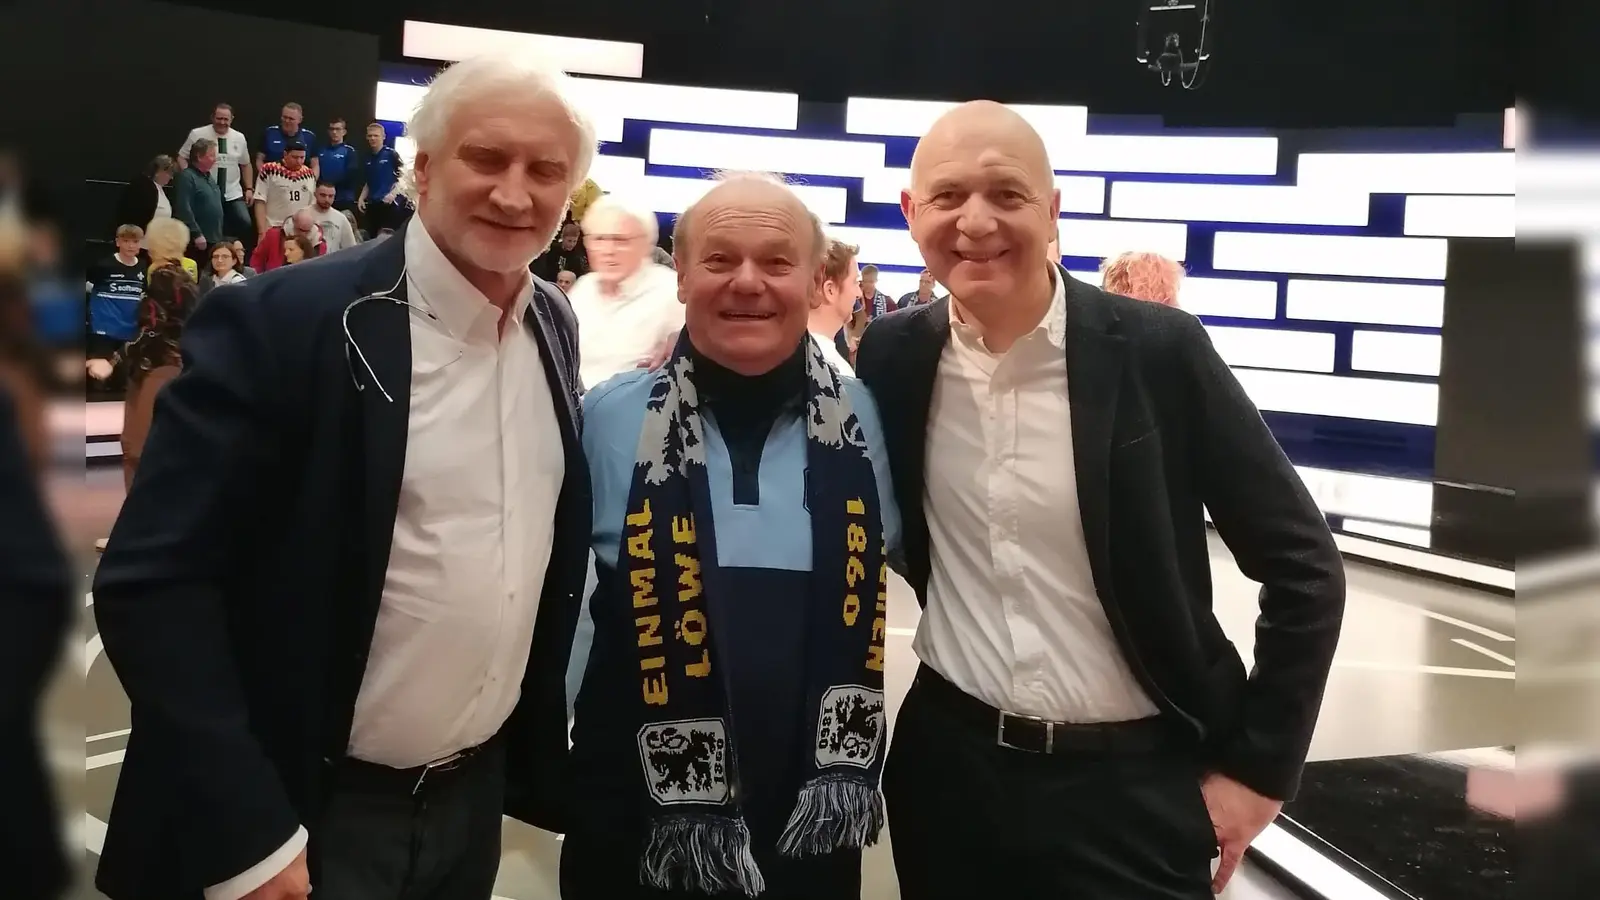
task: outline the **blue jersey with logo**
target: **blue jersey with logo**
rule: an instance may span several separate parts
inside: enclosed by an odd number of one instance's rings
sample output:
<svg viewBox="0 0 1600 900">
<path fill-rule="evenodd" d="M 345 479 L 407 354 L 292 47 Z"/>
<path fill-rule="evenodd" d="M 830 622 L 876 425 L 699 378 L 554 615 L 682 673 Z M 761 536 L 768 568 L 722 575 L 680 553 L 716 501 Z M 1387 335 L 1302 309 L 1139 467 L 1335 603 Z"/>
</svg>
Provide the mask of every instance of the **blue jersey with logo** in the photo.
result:
<svg viewBox="0 0 1600 900">
<path fill-rule="evenodd" d="M 812 562 L 810 514 L 806 507 L 807 434 L 801 407 L 780 415 L 759 447 L 725 441 L 712 403 L 702 418 L 718 563 L 729 595 L 709 597 L 713 617 L 737 652 L 724 661 L 737 745 L 747 749 L 740 773 L 745 814 L 757 836 L 783 828 L 800 786 L 799 756 L 787 751 L 803 746 L 805 648 Z M 587 604 L 593 621 L 592 650 L 580 638 L 573 655 L 590 654 L 576 705 L 572 756 L 578 795 L 586 797 L 582 814 L 588 827 L 625 833 L 641 825 L 640 756 L 627 708 L 640 700 L 635 646 L 625 638 L 633 628 L 633 603 L 617 567 L 646 401 L 660 373 L 638 368 L 605 381 L 584 395 L 584 446 L 593 488 L 592 550 L 595 558 L 596 587 Z M 852 377 L 839 379 L 859 420 L 876 477 L 885 539 L 892 552 L 898 549 L 900 526 L 877 406 L 863 384 Z"/>
<path fill-rule="evenodd" d="M 358 195 L 359 187 L 354 176 L 356 164 L 356 152 L 354 147 L 345 143 L 322 147 L 317 152 L 320 180 L 333 184 L 336 188 L 335 203 L 353 203 Z"/>
<path fill-rule="evenodd" d="M 369 203 L 379 203 L 398 184 L 401 162 L 401 158 L 393 148 L 386 146 L 374 152 L 368 153 L 364 161 L 365 177 Z"/>
<path fill-rule="evenodd" d="M 265 162 L 281 162 L 286 145 L 289 140 L 297 140 L 306 147 L 309 159 L 316 140 L 315 134 L 307 128 L 302 127 L 293 135 L 285 135 L 280 125 L 273 125 L 266 129 L 262 143 L 262 150 Z"/>
<path fill-rule="evenodd" d="M 144 290 L 145 263 L 137 257 L 132 264 L 125 264 L 114 255 L 109 260 L 96 267 L 93 277 L 93 292 L 90 297 L 90 328 L 94 334 L 121 341 L 131 340 L 137 334 L 137 309 Z"/>
</svg>

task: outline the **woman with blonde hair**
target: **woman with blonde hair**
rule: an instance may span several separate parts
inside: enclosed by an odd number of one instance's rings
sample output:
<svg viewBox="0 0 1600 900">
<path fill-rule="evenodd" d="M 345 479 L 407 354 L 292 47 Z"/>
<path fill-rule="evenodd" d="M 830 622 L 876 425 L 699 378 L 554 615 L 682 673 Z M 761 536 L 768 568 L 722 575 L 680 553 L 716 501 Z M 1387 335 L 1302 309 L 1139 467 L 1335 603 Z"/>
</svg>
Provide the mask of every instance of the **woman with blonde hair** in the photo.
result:
<svg viewBox="0 0 1600 900">
<path fill-rule="evenodd" d="M 171 218 L 158 218 L 151 221 L 145 230 L 145 243 L 151 262 L 147 272 L 147 283 L 150 274 L 160 267 L 167 265 L 180 266 L 183 272 L 187 273 L 192 282 L 198 282 L 199 270 L 195 261 L 185 256 L 190 240 L 189 228 L 182 220 Z"/>
<path fill-rule="evenodd" d="M 137 318 L 138 334 L 110 359 L 88 359 L 87 372 L 97 380 L 106 381 L 119 366 L 127 366 L 128 382 L 121 439 L 125 485 L 131 484 L 151 422 L 155 397 L 165 384 L 177 376 L 182 362 L 178 347 L 183 325 L 198 300 L 194 261 L 182 256 L 189 237 L 188 226 L 176 219 L 159 219 L 152 222 L 147 237 L 152 262 L 147 274 Z"/>
<path fill-rule="evenodd" d="M 1152 252 L 1127 252 L 1104 261 L 1101 268 L 1103 289 L 1121 295 L 1174 307 L 1178 306 L 1179 288 L 1185 273 L 1181 264 Z"/>
</svg>

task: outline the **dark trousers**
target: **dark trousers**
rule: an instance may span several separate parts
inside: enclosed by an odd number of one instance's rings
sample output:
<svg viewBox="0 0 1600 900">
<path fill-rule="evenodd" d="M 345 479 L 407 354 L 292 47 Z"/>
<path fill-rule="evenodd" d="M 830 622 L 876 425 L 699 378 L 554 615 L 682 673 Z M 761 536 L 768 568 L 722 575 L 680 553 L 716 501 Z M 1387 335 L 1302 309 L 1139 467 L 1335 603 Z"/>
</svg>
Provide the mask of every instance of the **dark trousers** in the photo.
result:
<svg viewBox="0 0 1600 900">
<path fill-rule="evenodd" d="M 501 859 L 501 826 L 505 787 L 504 750 L 496 740 L 457 770 L 428 777 L 414 794 L 411 779 L 388 778 L 350 766 L 336 774 L 336 782 L 319 826 L 312 835 L 317 866 L 313 895 L 322 900 L 490 900 Z"/>
<path fill-rule="evenodd" d="M 242 198 L 224 202 L 223 230 L 224 236 L 238 239 L 245 244 L 247 251 L 255 245 L 255 230 L 249 207 Z"/>
<path fill-rule="evenodd" d="M 563 843 L 560 868 L 560 889 L 562 900 L 699 900 L 713 897 L 724 900 L 744 895 L 711 895 L 690 891 L 662 891 L 639 884 L 640 840 L 615 834 L 587 831 L 567 834 Z M 841 851 L 826 856 L 793 859 L 757 849 L 756 859 L 767 886 L 759 900 L 859 900 L 861 893 L 861 851 Z"/>
<path fill-rule="evenodd" d="M 884 777 L 890 834 L 902 900 L 969 900 L 988 897 L 1051 898 L 1097 900 L 1209 900 L 1215 836 L 1200 790 L 1201 765 L 1176 739 L 1171 748 L 1145 752 L 1081 752 L 1031 753 L 997 746 L 995 727 L 979 729 L 970 718 L 955 715 L 927 682 L 926 667 L 908 693 L 897 719 Z"/>
</svg>

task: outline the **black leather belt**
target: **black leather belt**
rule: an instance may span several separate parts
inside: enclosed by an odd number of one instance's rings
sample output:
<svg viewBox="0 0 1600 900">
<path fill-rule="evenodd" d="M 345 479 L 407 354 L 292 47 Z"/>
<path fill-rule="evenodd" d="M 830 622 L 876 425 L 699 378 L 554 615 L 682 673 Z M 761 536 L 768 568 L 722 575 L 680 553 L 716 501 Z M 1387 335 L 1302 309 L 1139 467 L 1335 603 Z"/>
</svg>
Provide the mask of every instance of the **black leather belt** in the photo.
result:
<svg viewBox="0 0 1600 900">
<path fill-rule="evenodd" d="M 921 665 L 912 689 L 921 691 L 935 705 L 982 737 L 1005 749 L 1041 754 L 1092 753 L 1149 753 L 1181 746 L 1181 737 L 1169 723 L 1160 717 L 1104 723 L 1065 723 L 999 710 L 967 694 L 930 667 Z"/>
<path fill-rule="evenodd" d="M 337 769 L 337 781 L 341 787 L 375 793 L 418 796 L 428 791 L 440 789 L 483 762 L 497 743 L 492 739 L 482 744 L 468 748 L 424 765 L 400 769 L 349 757 L 339 762 Z"/>
</svg>

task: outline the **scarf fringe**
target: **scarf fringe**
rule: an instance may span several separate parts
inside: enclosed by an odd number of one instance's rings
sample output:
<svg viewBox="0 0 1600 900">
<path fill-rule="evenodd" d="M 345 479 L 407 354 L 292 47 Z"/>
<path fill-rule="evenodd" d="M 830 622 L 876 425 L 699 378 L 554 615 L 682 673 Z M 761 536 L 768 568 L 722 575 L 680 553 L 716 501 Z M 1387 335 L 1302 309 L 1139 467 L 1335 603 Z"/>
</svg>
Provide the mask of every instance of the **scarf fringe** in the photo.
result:
<svg viewBox="0 0 1600 900">
<path fill-rule="evenodd" d="M 877 787 L 855 777 L 833 775 L 818 777 L 806 785 L 799 794 L 795 808 L 778 844 L 779 853 L 791 857 L 823 855 L 839 849 L 859 849 L 875 844 L 885 823 L 885 807 L 883 797 Z"/>
<path fill-rule="evenodd" d="M 710 816 L 674 816 L 653 822 L 641 860 L 641 882 L 664 892 L 678 888 L 708 894 L 737 890 L 752 898 L 765 891 L 764 879 L 753 856 L 750 833 L 744 820 Z"/>
</svg>

